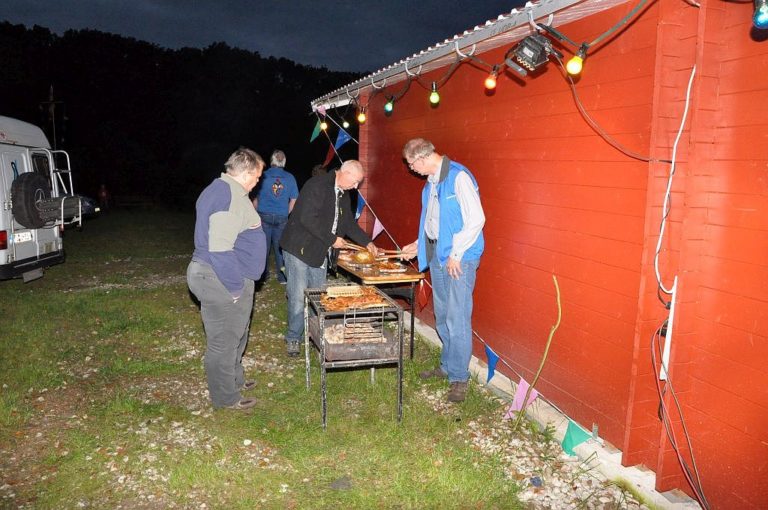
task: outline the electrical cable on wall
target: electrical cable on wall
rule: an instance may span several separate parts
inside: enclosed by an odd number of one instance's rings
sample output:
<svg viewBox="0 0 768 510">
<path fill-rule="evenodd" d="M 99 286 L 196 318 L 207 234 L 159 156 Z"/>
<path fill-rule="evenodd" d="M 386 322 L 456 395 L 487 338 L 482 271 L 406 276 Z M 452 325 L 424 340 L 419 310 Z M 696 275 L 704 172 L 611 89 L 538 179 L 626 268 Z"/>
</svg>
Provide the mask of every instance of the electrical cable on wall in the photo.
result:
<svg viewBox="0 0 768 510">
<path fill-rule="evenodd" d="M 657 349 L 661 353 L 661 347 L 658 339 L 662 334 L 663 324 L 652 334 L 651 348 L 652 363 L 659 400 L 659 417 L 663 424 L 666 434 L 682 468 L 684 476 L 693 490 L 697 499 L 705 510 L 709 510 L 709 504 L 704 494 L 688 430 L 683 417 L 681 406 L 672 385 L 671 379 L 667 378 L 665 389 L 661 385 L 660 374 L 656 367 L 660 364 L 665 371 L 664 361 L 658 362 L 656 356 Z M 681 453 L 674 430 L 673 424 L 670 422 L 669 415 L 664 399 L 667 387 L 675 403 L 689 451 L 696 480 L 694 481 L 691 470 Z"/>
<path fill-rule="evenodd" d="M 673 146 L 671 163 L 664 199 L 662 213 L 662 219 L 660 224 L 659 235 L 654 258 L 654 267 L 656 279 L 659 286 L 666 294 L 671 294 L 673 289 L 667 289 L 663 283 L 659 268 L 659 258 L 665 231 L 665 227 L 671 208 L 671 189 L 676 167 L 677 149 L 684 127 L 686 121 L 689 108 L 691 91 L 697 66 L 693 65 L 686 92 L 684 109 L 681 121 Z"/>
<path fill-rule="evenodd" d="M 709 510 L 709 504 L 704 494 L 698 468 L 696 463 L 690 436 L 683 415 L 682 408 L 674 391 L 669 373 L 668 360 L 672 338 L 672 327 L 674 315 L 674 308 L 677 289 L 677 276 L 670 290 L 664 286 L 659 268 L 659 258 L 665 231 L 665 226 L 671 210 L 671 188 L 676 169 L 677 149 L 686 123 L 690 102 L 692 87 L 697 67 L 693 65 L 686 90 L 684 109 L 680 123 L 673 145 L 672 155 L 662 211 L 662 218 L 660 224 L 659 235 L 654 258 L 654 269 L 658 287 L 657 292 L 658 297 L 669 311 L 668 317 L 652 336 L 651 345 L 651 352 L 655 383 L 660 401 L 660 419 L 686 479 L 693 490 L 697 499 L 705 510 Z M 669 422 L 669 414 L 664 400 L 667 388 L 675 403 L 690 454 L 694 477 L 679 448 L 673 425 Z M 662 335 L 662 329 L 666 329 L 664 350 L 662 352 L 659 340 Z M 664 302 L 660 292 L 673 296 L 671 302 Z M 660 361 L 656 358 L 657 349 L 660 353 Z M 665 385 L 662 389 L 662 379 Z"/>
</svg>

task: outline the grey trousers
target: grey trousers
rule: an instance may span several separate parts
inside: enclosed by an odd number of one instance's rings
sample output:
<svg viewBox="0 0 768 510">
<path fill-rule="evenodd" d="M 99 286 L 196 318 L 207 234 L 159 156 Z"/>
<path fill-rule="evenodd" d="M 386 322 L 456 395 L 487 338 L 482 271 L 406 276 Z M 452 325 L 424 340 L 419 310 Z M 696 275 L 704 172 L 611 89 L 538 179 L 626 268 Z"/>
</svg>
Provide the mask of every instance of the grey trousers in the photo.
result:
<svg viewBox="0 0 768 510">
<path fill-rule="evenodd" d="M 201 313 L 207 341 L 204 363 L 210 398 L 214 407 L 223 407 L 235 404 L 241 399 L 239 389 L 244 383 L 244 370 L 242 364 L 242 358 L 246 347 L 253 304 L 254 284 L 252 280 L 246 279 L 242 296 L 236 303 L 216 275 L 211 266 L 193 260 L 189 265 L 187 271 L 187 280 L 189 288 L 201 303 Z"/>
</svg>

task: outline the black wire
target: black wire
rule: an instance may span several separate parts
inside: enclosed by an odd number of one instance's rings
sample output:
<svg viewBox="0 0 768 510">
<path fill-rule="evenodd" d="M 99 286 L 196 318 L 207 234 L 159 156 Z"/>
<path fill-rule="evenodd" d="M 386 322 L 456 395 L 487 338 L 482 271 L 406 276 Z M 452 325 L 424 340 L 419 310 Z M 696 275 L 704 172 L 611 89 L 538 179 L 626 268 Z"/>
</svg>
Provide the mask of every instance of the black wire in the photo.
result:
<svg viewBox="0 0 768 510">
<path fill-rule="evenodd" d="M 671 301 L 665 301 L 663 298 L 661 285 L 657 285 L 657 296 L 658 298 L 665 308 L 665 309 L 669 309 L 671 305 Z"/>
<path fill-rule="evenodd" d="M 641 0 L 633 9 L 613 26 L 590 43 L 586 46 L 590 47 L 597 44 L 608 36 L 614 32 L 621 26 L 627 23 L 649 0 Z"/>
<path fill-rule="evenodd" d="M 677 456 L 686 478 L 702 507 L 706 510 L 710 509 L 709 503 L 704 494 L 689 435 L 688 431 L 683 418 L 682 411 L 673 388 L 669 374 L 668 368 L 665 367 L 667 374 L 666 386 L 662 389 L 659 383 L 659 374 L 657 370 L 656 350 L 658 349 L 660 358 L 662 355 L 661 344 L 658 340 L 663 326 L 660 326 L 653 334 L 651 340 L 651 347 L 652 365 L 656 384 L 660 399 L 660 405 L 659 416 L 671 445 Z M 675 402 L 688 446 L 696 480 L 695 482 L 690 468 L 683 458 L 673 432 L 671 424 L 663 400 L 667 387 Z"/>
<path fill-rule="evenodd" d="M 586 111 L 578 95 L 575 84 L 572 78 L 568 73 L 562 61 L 557 55 L 553 54 L 570 86 L 574 100 L 581 114 L 593 130 L 612 146 L 629 157 L 642 161 L 654 163 L 671 163 L 671 160 L 661 160 L 644 156 L 625 147 L 617 141 L 601 128 L 591 117 Z"/>
</svg>

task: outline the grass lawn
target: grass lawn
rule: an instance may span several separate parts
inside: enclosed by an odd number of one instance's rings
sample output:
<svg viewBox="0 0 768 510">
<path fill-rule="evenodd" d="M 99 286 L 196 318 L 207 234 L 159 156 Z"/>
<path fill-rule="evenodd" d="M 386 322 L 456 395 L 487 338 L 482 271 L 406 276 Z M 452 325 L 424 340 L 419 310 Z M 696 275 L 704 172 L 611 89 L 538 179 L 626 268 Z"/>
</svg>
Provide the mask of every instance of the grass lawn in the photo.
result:
<svg viewBox="0 0 768 510">
<path fill-rule="evenodd" d="M 19 280 L 0 282 L 0 305 L 4 322 L 0 335 L 0 508 L 71 508 L 522 508 L 516 497 L 520 476 L 495 452 L 482 449 L 472 439 L 487 423 L 499 421 L 503 405 L 473 385 L 466 403 L 453 406 L 442 405 L 443 384 L 420 382 L 418 372 L 435 364 L 438 353 L 418 342 L 415 360 L 405 363 L 403 423 L 396 421 L 396 370 L 379 368 L 373 385 L 367 368 L 329 374 L 328 430 L 321 427 L 319 369 L 313 366 L 311 390 L 305 388 L 303 359 L 286 358 L 282 338 L 285 322 L 284 288 L 272 280 L 257 293 L 245 365 L 249 376 L 259 383 L 252 393 L 260 402 L 251 412 L 213 411 L 208 401 L 202 363 L 205 341 L 200 315 L 186 288 L 185 271 L 192 249 L 193 216 L 169 212 L 116 211 L 87 222 L 82 231 L 66 231 L 67 262 L 46 271 L 45 278 L 25 285 Z"/>
</svg>

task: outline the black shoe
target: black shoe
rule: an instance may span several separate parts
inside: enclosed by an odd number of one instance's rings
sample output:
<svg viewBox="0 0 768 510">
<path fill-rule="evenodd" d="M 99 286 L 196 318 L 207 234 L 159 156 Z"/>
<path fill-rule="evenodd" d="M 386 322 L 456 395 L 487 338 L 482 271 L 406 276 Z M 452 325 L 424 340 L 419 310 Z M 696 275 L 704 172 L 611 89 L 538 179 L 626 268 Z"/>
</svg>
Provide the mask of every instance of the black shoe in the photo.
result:
<svg viewBox="0 0 768 510">
<path fill-rule="evenodd" d="M 287 355 L 291 357 L 298 357 L 300 353 L 300 345 L 298 341 L 288 341 L 287 344 Z"/>
</svg>

